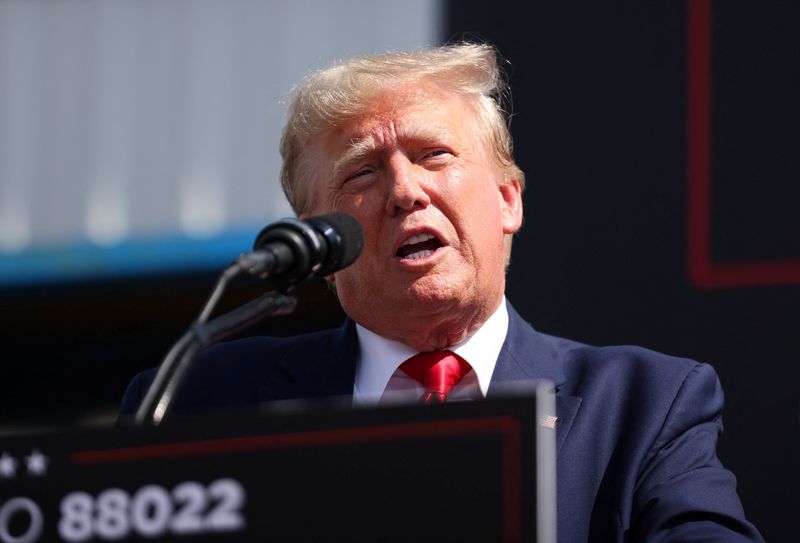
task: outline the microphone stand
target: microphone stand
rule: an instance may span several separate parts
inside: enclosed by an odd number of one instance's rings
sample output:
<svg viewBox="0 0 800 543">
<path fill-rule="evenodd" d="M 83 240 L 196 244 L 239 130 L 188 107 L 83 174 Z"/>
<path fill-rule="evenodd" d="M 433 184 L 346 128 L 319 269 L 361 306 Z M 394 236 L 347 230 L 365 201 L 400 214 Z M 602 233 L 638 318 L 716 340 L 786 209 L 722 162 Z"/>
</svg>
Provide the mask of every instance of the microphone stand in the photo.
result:
<svg viewBox="0 0 800 543">
<path fill-rule="evenodd" d="M 295 308 L 298 300 L 293 296 L 268 292 L 258 297 L 241 307 L 208 321 L 210 315 L 228 284 L 235 277 L 248 270 L 237 263 L 225 270 L 221 275 L 199 316 L 193 324 L 172 347 L 164 358 L 144 398 L 135 415 L 134 425 L 143 425 L 147 423 L 157 426 L 162 422 L 179 387 L 185 378 L 187 371 L 200 351 L 228 337 L 270 315 L 290 314 Z"/>
<path fill-rule="evenodd" d="M 163 420 L 179 387 L 185 378 L 188 370 L 200 351 L 269 315 L 292 313 L 298 303 L 295 297 L 285 294 L 291 286 L 315 274 L 326 275 L 350 265 L 358 256 L 363 245 L 363 234 L 357 220 L 341 212 L 305 219 L 285 219 L 263 229 L 256 239 L 254 251 L 240 255 L 234 263 L 223 271 L 206 303 L 195 322 L 172 347 L 163 360 L 134 417 L 135 425 L 149 423 L 159 425 Z M 209 318 L 230 281 L 243 273 L 265 279 L 275 278 L 272 288 L 265 294 L 235 310 L 211 320 Z"/>
</svg>

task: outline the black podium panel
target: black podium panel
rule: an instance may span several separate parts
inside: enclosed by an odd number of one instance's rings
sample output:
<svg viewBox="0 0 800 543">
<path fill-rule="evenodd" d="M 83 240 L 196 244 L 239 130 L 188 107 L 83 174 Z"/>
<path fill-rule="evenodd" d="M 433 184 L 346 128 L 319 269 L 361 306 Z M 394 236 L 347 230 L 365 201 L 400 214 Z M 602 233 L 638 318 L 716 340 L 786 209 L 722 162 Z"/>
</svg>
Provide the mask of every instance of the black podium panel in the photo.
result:
<svg viewBox="0 0 800 543">
<path fill-rule="evenodd" d="M 229 413 L 166 423 L 158 428 L 119 428 L 0 438 L 0 543 L 111 541 L 509 541 L 534 541 L 536 537 L 536 401 L 531 397 L 487 401 L 363 410 L 334 408 L 265 413 Z"/>
</svg>

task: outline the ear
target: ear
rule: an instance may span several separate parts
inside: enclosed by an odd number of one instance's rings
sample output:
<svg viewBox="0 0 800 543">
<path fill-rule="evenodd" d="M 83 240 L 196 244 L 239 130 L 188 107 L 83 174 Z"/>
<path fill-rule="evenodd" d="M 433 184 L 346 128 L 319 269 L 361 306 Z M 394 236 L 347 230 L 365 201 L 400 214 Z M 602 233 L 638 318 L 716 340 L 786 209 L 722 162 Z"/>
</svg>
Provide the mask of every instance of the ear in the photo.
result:
<svg viewBox="0 0 800 543">
<path fill-rule="evenodd" d="M 521 228 L 523 217 L 522 195 L 518 179 L 506 179 L 498 186 L 501 208 L 503 231 L 506 235 L 515 233 Z"/>
</svg>

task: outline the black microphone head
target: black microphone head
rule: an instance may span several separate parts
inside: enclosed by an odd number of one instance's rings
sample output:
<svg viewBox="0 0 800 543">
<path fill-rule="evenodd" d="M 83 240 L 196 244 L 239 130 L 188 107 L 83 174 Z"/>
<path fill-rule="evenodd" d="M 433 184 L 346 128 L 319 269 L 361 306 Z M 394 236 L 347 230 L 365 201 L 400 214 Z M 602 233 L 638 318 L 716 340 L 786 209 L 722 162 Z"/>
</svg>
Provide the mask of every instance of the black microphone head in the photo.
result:
<svg viewBox="0 0 800 543">
<path fill-rule="evenodd" d="M 245 266 L 246 272 L 274 280 L 278 288 L 285 289 L 306 279 L 312 275 L 325 276 L 340 270 L 352 264 L 359 255 L 363 246 L 363 234 L 360 226 L 354 218 L 344 213 L 331 213 L 302 220 L 295 218 L 286 218 L 275 222 L 265 227 L 258 235 L 254 244 L 254 252 L 269 255 L 267 259 L 257 259 L 257 268 L 250 262 Z"/>
<path fill-rule="evenodd" d="M 295 218 L 285 218 L 268 225 L 262 229 L 255 240 L 253 248 L 256 252 L 265 251 L 273 256 L 274 260 L 268 271 L 283 289 L 308 278 L 319 266 L 328 252 L 327 243 L 316 229 L 306 222 Z"/>
<path fill-rule="evenodd" d="M 328 251 L 319 268 L 315 273 L 319 276 L 325 276 L 345 268 L 352 264 L 360 254 L 364 243 L 362 228 L 355 218 L 345 213 L 337 212 L 309 218 L 305 221 L 310 225 L 328 241 Z"/>
</svg>

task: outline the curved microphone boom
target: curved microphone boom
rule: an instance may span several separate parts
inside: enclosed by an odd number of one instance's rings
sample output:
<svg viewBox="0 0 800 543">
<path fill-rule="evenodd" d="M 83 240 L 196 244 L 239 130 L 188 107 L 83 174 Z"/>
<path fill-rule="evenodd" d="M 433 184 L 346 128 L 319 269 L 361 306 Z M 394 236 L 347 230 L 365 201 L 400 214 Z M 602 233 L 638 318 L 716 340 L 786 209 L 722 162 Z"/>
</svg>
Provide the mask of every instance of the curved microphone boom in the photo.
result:
<svg viewBox="0 0 800 543">
<path fill-rule="evenodd" d="M 302 220 L 293 218 L 286 218 L 275 222 L 265 227 L 256 238 L 253 252 L 241 255 L 235 264 L 249 273 L 261 277 L 279 278 L 287 287 L 300 282 L 313 275 L 322 276 L 331 274 L 352 264 L 359 255 L 363 246 L 363 234 L 360 226 L 354 218 L 344 213 L 332 213 Z"/>
<path fill-rule="evenodd" d="M 223 273 L 196 321 L 169 351 L 162 362 L 135 416 L 136 424 L 152 423 L 157 426 L 163 420 L 178 389 L 194 360 L 201 350 L 229 336 L 236 331 L 270 314 L 284 314 L 292 311 L 297 303 L 294 297 L 283 295 L 276 296 L 269 292 L 241 307 L 213 320 L 209 319 L 228 282 L 243 272 L 274 281 L 281 291 L 314 275 L 325 276 L 351 265 L 359 255 L 363 246 L 363 234 L 360 226 L 354 218 L 341 212 L 304 219 L 287 218 L 268 225 L 259 233 L 254 244 L 254 251 L 242 255 Z"/>
</svg>

